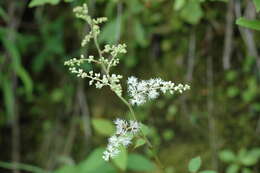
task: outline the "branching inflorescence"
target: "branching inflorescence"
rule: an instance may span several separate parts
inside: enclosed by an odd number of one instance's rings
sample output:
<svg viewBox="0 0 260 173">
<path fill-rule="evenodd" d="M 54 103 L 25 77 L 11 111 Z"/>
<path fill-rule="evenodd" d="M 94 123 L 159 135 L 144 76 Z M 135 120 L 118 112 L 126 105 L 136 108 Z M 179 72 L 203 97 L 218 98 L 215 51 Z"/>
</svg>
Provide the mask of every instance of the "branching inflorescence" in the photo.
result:
<svg viewBox="0 0 260 173">
<path fill-rule="evenodd" d="M 126 147 L 130 144 L 132 139 L 137 136 L 143 136 L 147 143 L 151 145 L 150 143 L 140 128 L 140 123 L 137 122 L 135 114 L 131 105 L 142 105 L 148 100 L 155 99 L 158 97 L 160 92 L 164 93 L 168 92 L 172 94 L 176 92 L 181 93 L 191 88 L 187 85 L 178 84 L 177 85 L 170 81 L 165 81 L 159 78 L 147 80 L 139 80 L 135 77 L 129 77 L 127 81 L 128 87 L 128 92 L 130 96 L 130 100 L 128 101 L 122 96 L 123 94 L 122 87 L 120 81 L 123 77 L 117 74 L 111 73 L 111 68 L 116 67 L 119 63 L 118 55 L 127 53 L 125 44 L 111 45 L 105 45 L 103 49 L 100 49 L 97 38 L 100 33 L 100 25 L 108 19 L 104 17 L 93 19 L 88 15 L 88 9 L 86 3 L 82 6 L 77 7 L 73 10 L 77 17 L 82 19 L 88 23 L 90 27 L 90 31 L 84 38 L 81 43 L 82 48 L 93 39 L 93 40 L 98 52 L 98 58 L 91 55 L 86 58 L 84 54 L 79 58 L 73 58 L 65 62 L 64 65 L 68 66 L 70 72 L 81 78 L 90 78 L 89 85 L 95 85 L 95 87 L 99 89 L 107 85 L 120 99 L 125 104 L 126 104 L 130 111 L 133 119 L 129 121 L 118 119 L 114 122 L 116 126 L 117 130 L 113 136 L 109 138 L 107 148 L 102 158 L 107 161 L 111 158 L 115 157 L 120 151 L 120 147 Z M 85 63 L 91 63 L 101 66 L 102 72 L 85 71 L 82 66 Z M 160 160 L 155 157 L 156 162 Z"/>
<path fill-rule="evenodd" d="M 120 151 L 120 147 L 128 147 L 129 144 L 131 144 L 131 141 L 136 134 L 140 131 L 140 123 L 139 123 L 136 121 L 131 120 L 128 122 L 124 120 L 120 119 L 116 119 L 114 122 L 116 126 L 116 133 L 112 136 L 110 137 L 108 141 L 109 141 L 106 151 L 104 152 L 103 159 L 107 161 L 111 158 L 115 157 Z"/>
</svg>

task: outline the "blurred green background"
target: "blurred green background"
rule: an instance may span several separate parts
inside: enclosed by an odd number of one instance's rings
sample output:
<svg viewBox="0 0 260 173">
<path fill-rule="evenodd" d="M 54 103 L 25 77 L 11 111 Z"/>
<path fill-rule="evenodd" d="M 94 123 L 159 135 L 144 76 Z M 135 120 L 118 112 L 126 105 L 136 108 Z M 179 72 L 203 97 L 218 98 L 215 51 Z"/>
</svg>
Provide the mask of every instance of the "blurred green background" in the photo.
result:
<svg viewBox="0 0 260 173">
<path fill-rule="evenodd" d="M 63 65 L 64 61 L 73 57 L 77 57 L 83 52 L 95 52 L 94 46 L 90 43 L 87 49 L 80 48 L 80 40 L 89 29 L 85 23 L 75 18 L 72 12 L 73 7 L 87 3 L 93 17 L 105 16 L 110 20 L 103 25 L 99 40 L 102 45 L 106 44 L 127 43 L 128 54 L 121 57 L 121 63 L 116 72 L 124 75 L 124 80 L 133 75 L 143 79 L 158 77 L 178 83 L 188 83 L 192 89 L 179 96 L 162 96 L 158 99 L 135 109 L 139 120 L 149 126 L 149 136 L 168 173 L 188 172 L 187 166 L 191 158 L 200 155 L 203 163 L 201 168 L 215 170 L 220 173 L 260 173 L 260 167 L 260 59 L 259 55 L 260 41 L 259 32 L 240 27 L 234 23 L 241 15 L 252 20 L 258 17 L 252 0 L 57 0 L 0 0 L 0 148 L 0 173 L 25 173 L 29 172 L 42 173 L 52 171 L 56 173 L 87 173 L 158 172 L 149 152 L 145 146 L 136 149 L 130 148 L 125 163 L 106 163 L 101 159 L 102 152 L 107 143 L 107 138 L 113 131 L 112 121 L 117 117 L 128 118 L 127 109 L 109 89 L 99 90 L 88 86 L 88 81 L 78 79 L 69 73 Z M 96 68 L 89 65 L 89 69 Z"/>
</svg>

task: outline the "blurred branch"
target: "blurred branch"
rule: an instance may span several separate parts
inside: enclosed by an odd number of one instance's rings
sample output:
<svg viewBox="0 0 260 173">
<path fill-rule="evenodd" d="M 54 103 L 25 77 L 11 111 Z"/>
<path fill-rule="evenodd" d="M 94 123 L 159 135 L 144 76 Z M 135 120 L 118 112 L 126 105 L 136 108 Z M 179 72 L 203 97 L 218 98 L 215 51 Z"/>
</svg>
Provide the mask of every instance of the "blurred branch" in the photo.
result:
<svg viewBox="0 0 260 173">
<path fill-rule="evenodd" d="M 207 85 L 208 91 L 207 104 L 208 120 L 209 136 L 209 140 L 212 153 L 212 165 L 214 170 L 218 170 L 218 152 L 217 139 L 216 126 L 216 122 L 214 113 L 214 109 L 213 92 L 213 71 L 212 58 L 210 55 L 207 59 Z"/>
<path fill-rule="evenodd" d="M 234 13 L 234 0 L 229 0 L 227 9 L 226 22 L 225 35 L 224 48 L 222 60 L 223 62 L 223 67 L 225 70 L 230 69 L 231 64 L 230 59 L 231 61 L 232 52 L 233 46 L 232 48 L 233 39 L 233 35 Z"/>
<path fill-rule="evenodd" d="M 214 170 L 215 170 L 218 172 L 219 165 L 218 167 L 218 149 L 217 142 L 216 123 L 214 111 L 214 100 L 213 96 L 214 88 L 213 89 L 214 83 L 214 77 L 213 64 L 213 60 L 211 54 L 212 48 L 213 32 L 211 27 L 210 26 L 207 28 L 206 37 L 206 44 L 208 45 L 206 50 L 207 56 L 208 54 L 207 59 L 206 66 L 207 64 L 206 71 L 206 77 L 208 94 L 207 101 L 208 124 L 208 126 L 209 132 L 208 130 L 209 144 L 211 149 L 212 155 L 212 166 Z"/>
<path fill-rule="evenodd" d="M 188 69 L 186 77 L 186 81 L 191 82 L 192 80 L 194 68 L 195 63 L 195 59 L 196 43 L 196 38 L 195 31 L 193 28 L 190 34 L 189 45 L 188 60 Z"/>
<path fill-rule="evenodd" d="M 19 111 L 17 94 L 17 84 L 18 80 L 16 72 L 13 68 L 11 74 L 12 87 L 12 91 L 14 94 L 13 114 L 15 115 L 12 115 L 13 118 L 11 123 L 12 127 L 12 151 L 13 171 L 15 173 L 19 173 L 19 171 L 16 167 L 17 163 L 20 162 L 20 132 L 19 115 Z M 17 3 L 16 1 L 10 1 L 8 5 L 8 14 L 9 18 L 7 26 L 8 30 L 6 39 L 10 41 L 13 44 L 15 44 L 16 38 L 16 33 L 20 25 L 22 17 L 25 7 L 27 1 L 26 0 L 22 2 L 21 3 L 21 7 L 18 8 Z M 9 61 L 9 63 L 14 61 L 14 57 L 12 57 L 10 52 L 7 49 L 5 55 L 7 64 Z"/>
<path fill-rule="evenodd" d="M 87 101 L 86 102 L 87 97 L 85 91 L 84 93 L 83 83 L 80 81 L 78 85 L 77 92 L 77 103 L 79 104 L 80 112 L 82 115 L 82 120 L 83 124 L 82 124 L 84 129 L 84 133 L 86 138 L 87 145 L 89 145 L 91 141 L 92 131 L 91 132 L 90 121 L 90 116 Z"/>
<path fill-rule="evenodd" d="M 239 30 L 243 40 L 244 40 L 245 45 L 246 44 L 248 55 L 253 57 L 256 58 L 256 63 L 258 71 L 260 71 L 260 61 L 256 46 L 254 38 L 254 34 L 253 31 L 246 28 L 240 27 L 239 25 Z M 251 1 L 247 1 L 247 6 L 245 12 L 245 17 L 250 19 L 254 19 L 256 15 L 255 7 Z M 235 0 L 235 10 L 236 18 L 240 18 L 241 16 L 241 1 L 239 0 Z"/>
</svg>

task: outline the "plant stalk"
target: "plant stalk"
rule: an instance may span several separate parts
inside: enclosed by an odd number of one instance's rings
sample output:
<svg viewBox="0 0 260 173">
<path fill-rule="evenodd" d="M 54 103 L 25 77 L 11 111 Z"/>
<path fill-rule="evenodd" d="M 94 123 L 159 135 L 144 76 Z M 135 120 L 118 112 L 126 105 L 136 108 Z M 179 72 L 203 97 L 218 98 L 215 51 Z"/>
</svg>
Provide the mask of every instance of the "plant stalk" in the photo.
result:
<svg viewBox="0 0 260 173">
<path fill-rule="evenodd" d="M 141 134 L 143 138 L 146 142 L 147 143 L 149 148 L 152 153 L 156 163 L 159 167 L 161 169 L 162 173 L 165 173 L 164 167 L 156 153 L 152 144 L 151 143 L 145 135 L 141 129 Z M 136 121 L 137 121 L 137 119 L 134 111 L 132 107 L 129 102 L 120 95 L 116 93 L 116 94 L 120 99 L 128 108 L 131 114 L 133 119 Z M 97 38 L 97 35 L 95 35 L 94 38 L 94 42 L 96 47 L 98 51 L 99 57 L 102 58 L 103 56 L 102 57 L 102 52 L 99 46 Z M 101 66 L 104 71 L 106 75 L 109 75 L 109 73 L 104 64 L 102 63 L 101 62 Z"/>
</svg>

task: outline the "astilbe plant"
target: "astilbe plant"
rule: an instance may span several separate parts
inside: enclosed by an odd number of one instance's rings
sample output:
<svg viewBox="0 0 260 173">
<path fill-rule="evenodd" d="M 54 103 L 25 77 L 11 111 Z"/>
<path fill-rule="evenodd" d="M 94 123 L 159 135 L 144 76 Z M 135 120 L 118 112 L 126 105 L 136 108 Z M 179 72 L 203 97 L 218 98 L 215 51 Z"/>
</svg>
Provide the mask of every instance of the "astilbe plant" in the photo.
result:
<svg viewBox="0 0 260 173">
<path fill-rule="evenodd" d="M 90 27 L 90 31 L 84 38 L 81 43 L 82 47 L 86 46 L 92 39 L 93 41 L 98 53 L 98 58 L 91 55 L 87 57 L 83 55 L 79 58 L 73 58 L 65 62 L 64 64 L 69 67 L 69 71 L 81 79 L 88 78 L 89 80 L 89 85 L 95 85 L 96 88 L 100 89 L 106 86 L 108 86 L 116 95 L 128 108 L 131 114 L 132 119 L 128 121 L 127 120 L 117 119 L 114 122 L 116 126 L 116 133 L 108 139 L 108 144 L 106 150 L 103 154 L 103 159 L 107 161 L 117 156 L 120 152 L 120 147 L 128 147 L 134 138 L 139 137 L 143 138 L 145 142 L 154 154 L 153 146 L 146 137 L 141 127 L 141 123 L 137 121 L 137 118 L 133 109 L 133 106 L 141 106 L 149 100 L 156 99 L 159 95 L 161 93 L 165 94 L 167 92 L 171 94 L 176 92 L 181 93 L 191 88 L 189 85 L 178 84 L 178 85 L 170 81 L 165 81 L 159 78 L 154 78 L 147 80 L 140 80 L 132 76 L 127 79 L 128 91 L 130 98 L 129 100 L 124 98 L 121 83 L 123 76 L 119 74 L 115 74 L 111 72 L 113 67 L 116 67 L 119 63 L 118 55 L 127 53 L 126 44 L 110 45 L 105 45 L 103 49 L 100 48 L 98 41 L 98 36 L 100 33 L 100 24 L 107 21 L 107 18 L 103 17 L 95 19 L 91 18 L 88 12 L 87 4 L 83 4 L 83 6 L 78 6 L 73 10 L 77 18 L 83 19 Z M 101 69 L 102 72 L 85 71 L 82 66 L 85 63 L 97 64 Z M 162 165 L 155 153 L 154 157 L 157 164 L 163 169 Z"/>
</svg>

